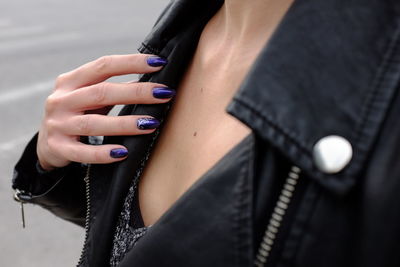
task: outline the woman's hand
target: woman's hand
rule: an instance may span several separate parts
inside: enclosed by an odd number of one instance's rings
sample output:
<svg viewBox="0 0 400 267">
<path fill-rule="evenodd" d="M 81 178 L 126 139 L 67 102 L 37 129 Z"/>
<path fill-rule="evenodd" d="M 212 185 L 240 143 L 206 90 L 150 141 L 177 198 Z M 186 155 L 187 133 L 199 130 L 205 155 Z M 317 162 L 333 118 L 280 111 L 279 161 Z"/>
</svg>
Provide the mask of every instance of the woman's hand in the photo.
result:
<svg viewBox="0 0 400 267">
<path fill-rule="evenodd" d="M 54 91 L 47 99 L 45 106 L 45 113 L 39 133 L 37 148 L 37 153 L 40 165 L 47 170 L 68 165 L 71 161 L 85 163 L 110 163 L 124 159 L 128 152 L 125 147 L 118 145 L 102 145 L 96 146 L 83 144 L 79 141 L 81 136 L 101 136 L 149 134 L 159 125 L 158 121 L 148 116 L 122 116 L 112 117 L 106 115 L 112 106 L 119 104 L 151 104 L 164 103 L 170 100 L 175 91 L 161 84 L 149 83 L 112 83 L 104 81 L 113 76 L 119 75 L 148 73 L 158 71 L 167 63 L 164 59 L 155 56 L 139 54 L 125 55 L 105 56 L 84 65 L 70 72 L 61 75 L 57 78 Z"/>
</svg>

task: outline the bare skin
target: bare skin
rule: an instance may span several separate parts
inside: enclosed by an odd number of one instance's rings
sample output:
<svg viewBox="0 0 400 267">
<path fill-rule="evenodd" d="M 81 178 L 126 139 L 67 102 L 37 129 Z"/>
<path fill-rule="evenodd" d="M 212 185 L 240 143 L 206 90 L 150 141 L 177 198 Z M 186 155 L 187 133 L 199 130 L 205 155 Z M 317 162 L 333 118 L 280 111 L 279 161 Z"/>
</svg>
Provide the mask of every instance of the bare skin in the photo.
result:
<svg viewBox="0 0 400 267">
<path fill-rule="evenodd" d="M 80 136 L 126 135 L 149 134 L 155 130 L 140 130 L 136 125 L 137 118 L 150 117 L 145 115 L 114 117 L 104 115 L 109 111 L 109 107 L 118 104 L 150 104 L 165 103 L 171 99 L 155 99 L 152 94 L 152 89 L 156 87 L 166 87 L 165 85 L 152 83 L 110 83 L 104 81 L 113 76 L 118 75 L 137 73 L 147 73 L 159 71 L 162 67 L 152 67 L 147 64 L 146 60 L 150 55 L 127 55 L 105 56 L 84 65 L 70 72 L 60 75 L 57 79 L 53 93 L 47 98 L 44 117 L 39 132 L 37 148 L 37 153 L 40 164 L 44 169 L 49 170 L 67 165 L 71 162 L 94 163 L 111 163 L 125 158 L 113 158 L 109 155 L 111 150 L 117 148 L 125 148 L 119 145 L 90 146 L 79 142 Z"/>
<path fill-rule="evenodd" d="M 163 131 L 141 178 L 139 186 L 139 196 L 140 206 L 145 225 L 154 224 L 184 192 L 231 149 L 250 133 L 250 129 L 226 113 L 225 109 L 260 51 L 293 1 L 294 0 L 256 0 L 252 1 L 226 0 L 224 5 L 210 21 L 204 29 L 192 62 L 183 78 L 177 97 Z M 109 153 L 112 149 L 124 147 L 117 145 L 103 145 L 97 146 L 85 145 L 79 142 L 80 136 L 97 135 L 101 136 L 149 134 L 155 130 L 140 130 L 136 125 L 137 119 L 146 115 L 111 117 L 105 115 L 111 106 L 118 104 L 148 104 L 165 103 L 171 99 L 155 99 L 152 94 L 153 88 L 165 85 L 150 83 L 109 83 L 104 81 L 113 76 L 136 73 L 148 73 L 158 71 L 163 67 L 151 67 L 145 62 L 149 55 L 119 55 L 103 57 L 57 77 L 54 91 L 46 101 L 44 118 L 40 128 L 37 149 L 38 158 L 42 167 L 47 170 L 68 165 L 71 161 L 86 163 L 110 163 L 123 160 L 125 158 L 112 158 Z"/>
<path fill-rule="evenodd" d="M 292 2 L 291 0 L 279 1 L 272 0 L 242 1 L 231 0 L 226 2 L 214 17 L 208 23 L 203 31 L 196 51 L 189 68 L 183 78 L 165 127 L 153 152 L 146 166 L 139 183 L 139 202 L 144 224 L 149 225 L 154 224 L 186 191 L 230 150 L 248 135 L 251 130 L 224 111 L 226 107 L 232 98 L 256 57 L 271 35 Z"/>
</svg>

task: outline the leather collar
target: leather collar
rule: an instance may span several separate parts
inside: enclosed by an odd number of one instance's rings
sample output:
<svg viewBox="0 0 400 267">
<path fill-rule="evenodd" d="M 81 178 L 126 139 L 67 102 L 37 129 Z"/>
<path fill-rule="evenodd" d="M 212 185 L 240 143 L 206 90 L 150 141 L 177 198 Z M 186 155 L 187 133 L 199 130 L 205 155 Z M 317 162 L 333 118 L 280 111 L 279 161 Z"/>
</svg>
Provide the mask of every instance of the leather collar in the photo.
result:
<svg viewBox="0 0 400 267">
<path fill-rule="evenodd" d="M 360 179 L 369 154 L 373 149 L 373 145 L 399 82 L 400 69 L 399 30 L 399 3 L 392 1 L 350 1 L 343 0 L 312 1 L 298 0 L 291 8 L 278 29 L 268 43 L 230 106 L 228 111 L 249 125 L 261 136 L 276 146 L 291 160 L 317 182 L 336 193 L 345 193 Z M 353 158 L 344 170 L 335 174 L 329 174 L 319 171 L 315 166 L 312 153 L 315 142 L 328 135 L 338 135 L 347 139 L 353 147 Z M 394 7 L 398 9 L 388 13 L 389 9 Z"/>
<path fill-rule="evenodd" d="M 289 10 L 273 35 L 262 51 L 252 69 L 226 110 L 247 125 L 261 137 L 273 145 L 317 182 L 333 192 L 342 194 L 349 191 L 360 177 L 377 136 L 398 84 L 400 71 L 399 29 L 400 3 L 393 1 L 297 0 Z M 175 37 L 196 24 L 204 23 L 221 5 L 222 1 L 195 2 L 186 0 L 172 1 L 140 49 L 141 52 L 156 53 L 166 57 L 176 44 Z M 326 174 L 315 167 L 312 153 L 315 142 L 328 135 L 338 135 L 344 137 L 351 143 L 353 150 L 353 157 L 349 164 L 341 172 L 334 174 Z"/>
</svg>

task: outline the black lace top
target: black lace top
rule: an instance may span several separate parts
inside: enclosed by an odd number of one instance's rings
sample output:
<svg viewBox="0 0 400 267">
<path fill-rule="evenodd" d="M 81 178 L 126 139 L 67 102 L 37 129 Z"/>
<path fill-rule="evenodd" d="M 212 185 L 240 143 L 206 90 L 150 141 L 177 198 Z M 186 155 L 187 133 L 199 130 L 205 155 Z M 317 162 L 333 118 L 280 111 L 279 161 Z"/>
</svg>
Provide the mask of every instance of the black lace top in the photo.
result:
<svg viewBox="0 0 400 267">
<path fill-rule="evenodd" d="M 144 224 L 141 214 L 139 206 L 138 195 L 138 178 L 131 184 L 127 196 L 125 199 L 122 211 L 119 217 L 113 242 L 113 246 L 110 261 L 110 266 L 117 266 L 122 259 L 125 255 L 137 242 L 142 236 L 144 236 L 150 226 L 146 227 Z"/>
</svg>

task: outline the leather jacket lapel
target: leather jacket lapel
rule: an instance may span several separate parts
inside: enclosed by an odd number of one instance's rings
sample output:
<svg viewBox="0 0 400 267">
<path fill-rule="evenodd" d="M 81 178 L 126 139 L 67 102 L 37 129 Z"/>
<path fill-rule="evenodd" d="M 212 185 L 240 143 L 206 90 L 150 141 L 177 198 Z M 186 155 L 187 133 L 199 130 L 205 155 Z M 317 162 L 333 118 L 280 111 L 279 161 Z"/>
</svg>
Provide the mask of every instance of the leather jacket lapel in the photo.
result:
<svg viewBox="0 0 400 267">
<path fill-rule="evenodd" d="M 332 192 L 343 194 L 349 191 L 360 177 L 364 165 L 373 148 L 373 144 L 399 82 L 400 65 L 399 32 L 400 3 L 392 1 L 350 1 L 342 0 L 312 1 L 298 0 L 293 5 L 261 54 L 227 110 L 250 127 L 262 137 L 276 147 L 317 182 Z M 315 167 L 313 156 L 313 147 L 317 141 L 328 135 L 338 135 L 347 139 L 353 147 L 353 158 L 344 170 L 335 174 L 329 174 L 322 172 Z M 395 16 L 385 16 L 388 7 L 397 7 Z"/>
</svg>

